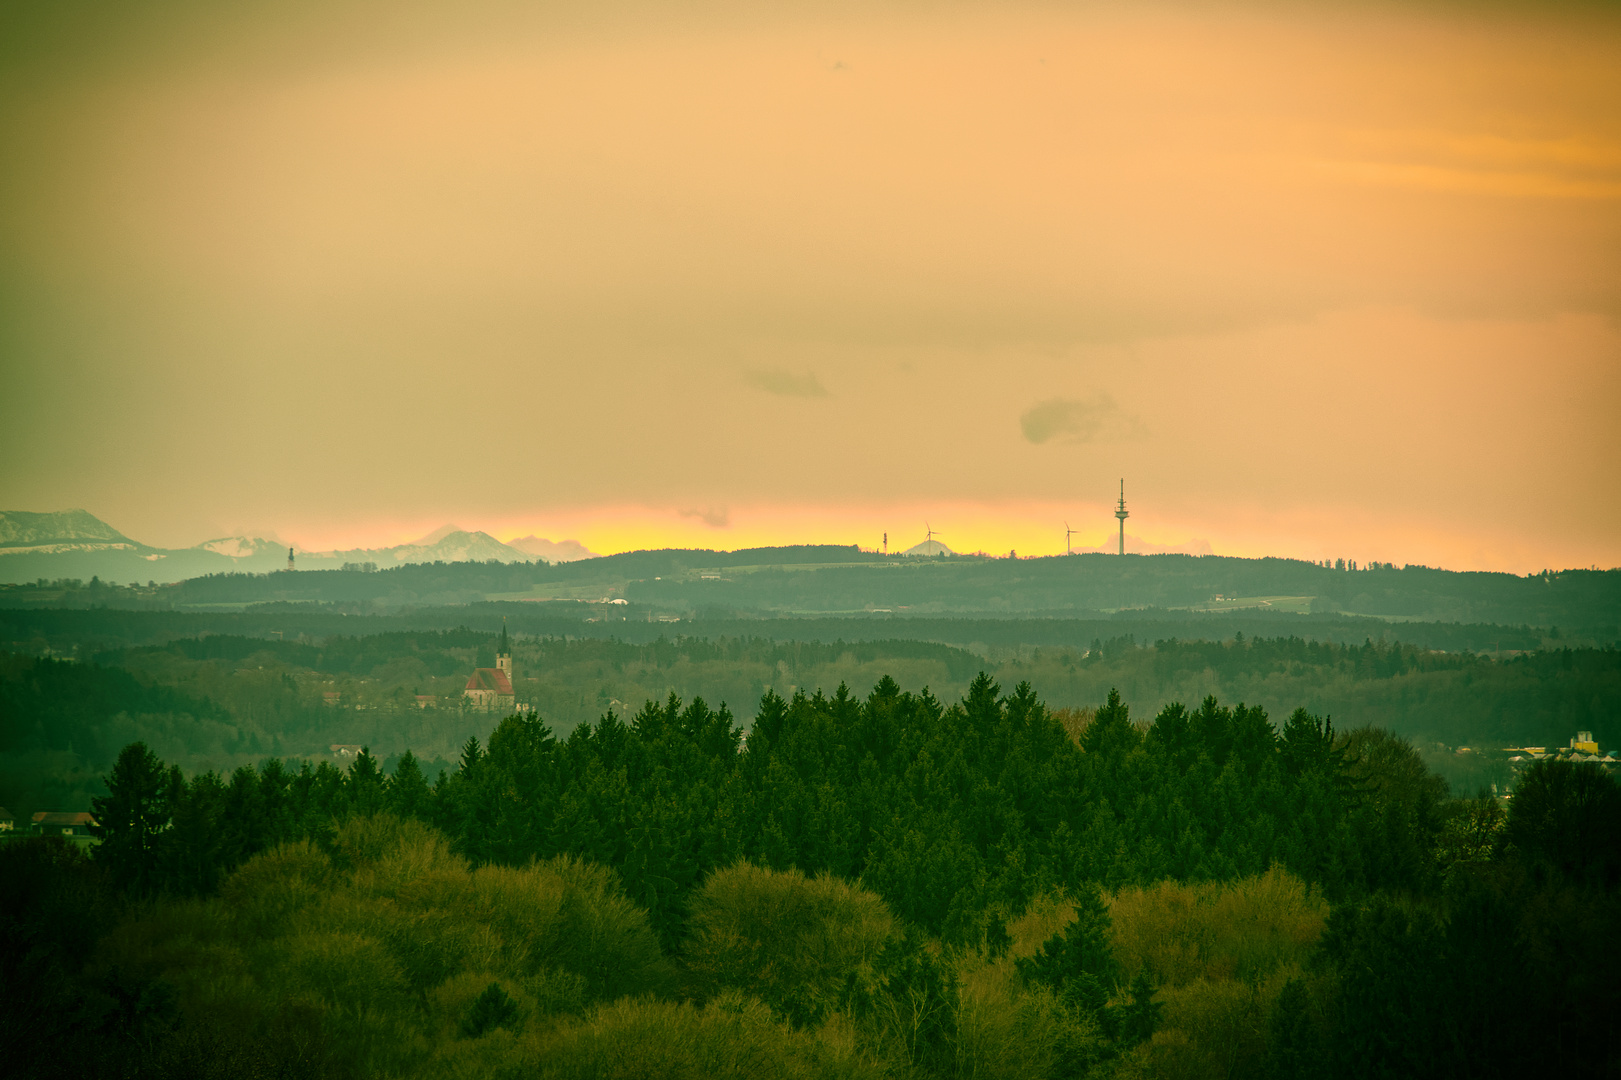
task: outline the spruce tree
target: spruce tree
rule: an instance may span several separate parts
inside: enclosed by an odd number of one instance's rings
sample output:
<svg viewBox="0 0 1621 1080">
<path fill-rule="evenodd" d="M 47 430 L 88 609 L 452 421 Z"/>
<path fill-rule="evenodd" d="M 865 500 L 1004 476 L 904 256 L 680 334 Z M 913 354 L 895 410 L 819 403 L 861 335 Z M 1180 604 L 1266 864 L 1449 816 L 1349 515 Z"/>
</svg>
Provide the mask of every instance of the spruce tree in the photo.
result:
<svg viewBox="0 0 1621 1080">
<path fill-rule="evenodd" d="M 1096 1016 L 1101 1013 L 1118 981 L 1118 968 L 1109 943 L 1111 917 L 1095 886 L 1087 886 L 1081 890 L 1074 909 L 1075 917 L 1062 932 L 1050 938 L 1034 956 L 1017 960 L 1017 969 L 1025 982 L 1045 985 L 1054 991 L 1066 1005 L 1083 1015 Z"/>
<path fill-rule="evenodd" d="M 172 816 L 172 794 L 164 763 L 141 741 L 125 746 L 106 781 L 109 795 L 92 799 L 93 834 L 102 839 L 94 859 L 107 866 L 116 882 L 138 893 L 150 891 L 157 885 L 159 841 Z"/>
<path fill-rule="evenodd" d="M 495 982 L 491 982 L 482 994 L 476 1000 L 461 1024 L 460 1031 L 465 1038 L 476 1038 L 498 1027 L 512 1028 L 519 1018 L 519 1007 Z"/>
</svg>

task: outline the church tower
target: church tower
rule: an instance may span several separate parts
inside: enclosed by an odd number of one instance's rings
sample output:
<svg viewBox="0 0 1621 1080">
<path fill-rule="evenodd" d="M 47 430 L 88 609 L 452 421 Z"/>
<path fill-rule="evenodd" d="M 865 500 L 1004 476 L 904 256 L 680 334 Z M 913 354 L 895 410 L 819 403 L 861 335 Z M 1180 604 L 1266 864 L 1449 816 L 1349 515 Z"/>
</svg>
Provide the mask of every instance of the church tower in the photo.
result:
<svg viewBox="0 0 1621 1080">
<path fill-rule="evenodd" d="M 496 667 L 505 674 L 510 685 L 513 675 L 511 649 L 504 618 L 503 619 L 502 631 L 496 650 Z"/>
</svg>

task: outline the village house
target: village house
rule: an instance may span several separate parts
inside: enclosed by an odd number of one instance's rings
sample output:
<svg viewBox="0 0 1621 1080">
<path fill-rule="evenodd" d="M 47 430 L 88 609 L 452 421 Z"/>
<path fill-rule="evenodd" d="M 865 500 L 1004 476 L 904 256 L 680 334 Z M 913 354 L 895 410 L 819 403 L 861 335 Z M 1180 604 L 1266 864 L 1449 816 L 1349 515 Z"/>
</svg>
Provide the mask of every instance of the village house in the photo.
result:
<svg viewBox="0 0 1621 1080">
<path fill-rule="evenodd" d="M 64 812 L 38 811 L 33 815 L 31 832 L 37 835 L 76 837 L 87 837 L 91 835 L 90 827 L 95 821 L 89 812 Z"/>
</svg>

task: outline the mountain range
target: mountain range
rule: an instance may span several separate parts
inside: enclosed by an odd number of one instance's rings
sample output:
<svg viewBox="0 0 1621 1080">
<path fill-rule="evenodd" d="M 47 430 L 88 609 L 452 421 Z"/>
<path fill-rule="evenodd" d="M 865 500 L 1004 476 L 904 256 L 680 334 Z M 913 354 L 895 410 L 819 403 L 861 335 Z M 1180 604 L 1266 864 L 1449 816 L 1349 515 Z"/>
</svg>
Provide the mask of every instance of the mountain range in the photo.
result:
<svg viewBox="0 0 1621 1080">
<path fill-rule="evenodd" d="M 212 574 L 237 572 L 262 573 L 286 568 L 289 548 L 275 538 L 235 536 L 212 539 L 186 549 L 167 549 L 140 543 L 83 509 L 54 512 L 0 511 L 0 583 L 97 577 L 109 582 L 176 581 Z M 530 535 L 505 544 L 484 532 L 447 525 L 414 542 L 382 548 L 317 551 L 292 550 L 298 570 L 340 569 L 347 565 L 373 564 L 380 568 L 412 563 L 494 561 L 508 563 L 533 561 L 566 562 L 595 556 L 576 540 L 555 541 Z"/>
</svg>

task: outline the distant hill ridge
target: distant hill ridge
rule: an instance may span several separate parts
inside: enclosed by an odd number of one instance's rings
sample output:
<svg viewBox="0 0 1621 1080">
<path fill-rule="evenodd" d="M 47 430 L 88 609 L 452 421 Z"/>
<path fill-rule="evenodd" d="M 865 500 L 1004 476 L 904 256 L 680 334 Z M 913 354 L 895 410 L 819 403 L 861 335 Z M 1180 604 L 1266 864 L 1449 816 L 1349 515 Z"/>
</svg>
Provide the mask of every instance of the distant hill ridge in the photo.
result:
<svg viewBox="0 0 1621 1080">
<path fill-rule="evenodd" d="M 54 512 L 0 511 L 0 582 L 98 578 L 110 582 L 175 581 L 229 572 L 265 573 L 285 568 L 288 546 L 277 538 L 238 536 L 215 537 L 187 549 L 156 548 L 132 539 L 83 509 Z M 375 564 L 379 569 L 421 563 L 501 562 L 520 563 L 540 559 L 555 563 L 591 558 L 595 555 L 575 540 L 553 541 L 529 535 L 507 545 L 487 533 L 447 524 L 414 542 L 387 547 L 321 551 L 295 550 L 298 570 L 340 569 L 347 564 Z"/>
<path fill-rule="evenodd" d="M 137 547 L 143 547 L 122 534 L 116 529 L 81 508 L 54 512 L 0 511 L 0 547 L 10 548 L 89 543 L 104 544 L 125 544 Z"/>
<path fill-rule="evenodd" d="M 504 562 L 529 561 L 531 555 L 502 543 L 483 531 L 439 530 L 419 542 L 384 548 L 300 553 L 300 558 L 308 562 L 312 560 L 374 561 L 382 565 L 443 561 L 452 562 L 497 560 Z"/>
</svg>

